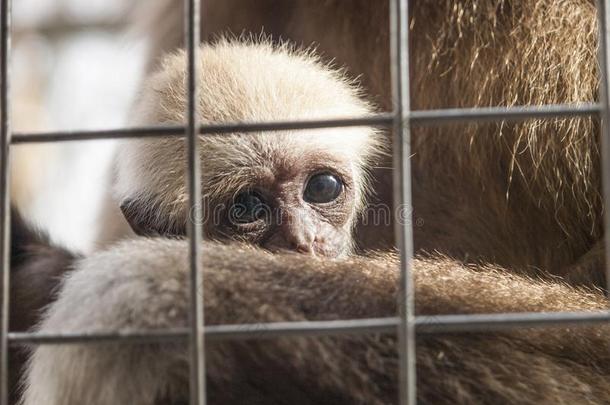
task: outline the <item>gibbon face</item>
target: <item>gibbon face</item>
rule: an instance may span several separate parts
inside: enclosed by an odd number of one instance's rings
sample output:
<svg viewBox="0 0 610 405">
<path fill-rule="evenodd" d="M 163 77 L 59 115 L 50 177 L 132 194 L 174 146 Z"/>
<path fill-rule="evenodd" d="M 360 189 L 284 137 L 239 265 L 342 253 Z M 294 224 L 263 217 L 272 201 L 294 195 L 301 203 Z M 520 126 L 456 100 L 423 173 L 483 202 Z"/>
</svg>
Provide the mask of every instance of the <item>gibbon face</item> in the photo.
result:
<svg viewBox="0 0 610 405">
<path fill-rule="evenodd" d="M 274 251 L 284 249 L 333 257 L 348 253 L 352 247 L 352 229 L 366 194 L 366 168 L 381 148 L 380 137 L 372 128 L 357 127 L 256 133 L 200 135 L 200 144 L 204 217 L 201 221 L 206 237 L 213 239 L 235 239 L 262 246 Z M 275 47 L 267 43 L 257 44 L 222 41 L 214 45 L 202 45 L 199 62 L 200 88 L 198 111 L 202 122 L 251 122 L 364 116 L 371 113 L 371 107 L 360 98 L 358 87 L 340 72 L 320 63 L 312 53 L 294 50 L 286 46 Z M 132 228 L 139 234 L 184 235 L 187 222 L 193 219 L 188 211 L 188 195 L 186 187 L 186 140 L 179 138 L 129 140 L 121 147 L 116 160 L 115 196 Z M 146 81 L 133 113 L 133 123 L 139 125 L 180 124 L 184 122 L 186 105 L 185 90 L 186 57 L 180 52 L 165 59 L 160 69 Z"/>
</svg>

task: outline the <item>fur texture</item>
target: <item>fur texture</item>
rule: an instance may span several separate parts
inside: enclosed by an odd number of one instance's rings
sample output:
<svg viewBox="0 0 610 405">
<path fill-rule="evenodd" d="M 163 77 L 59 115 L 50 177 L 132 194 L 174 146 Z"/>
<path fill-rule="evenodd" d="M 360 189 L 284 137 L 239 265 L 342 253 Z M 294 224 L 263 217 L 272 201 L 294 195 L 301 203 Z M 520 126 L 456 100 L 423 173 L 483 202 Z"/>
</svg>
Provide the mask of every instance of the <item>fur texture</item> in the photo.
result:
<svg viewBox="0 0 610 405">
<path fill-rule="evenodd" d="M 552 273 L 570 277 L 571 265 L 595 246 L 602 237 L 602 214 L 598 125 L 595 119 L 575 118 L 571 119 L 533 120 L 518 124 L 477 124 L 421 129 L 414 133 L 415 169 L 421 176 L 414 188 L 417 214 L 427 221 L 416 237 L 422 250 L 438 249 L 456 256 L 495 262 L 518 271 L 539 274 Z M 413 53 L 426 52 L 427 57 L 414 59 L 414 108 L 535 105 L 597 101 L 598 88 L 596 23 L 595 6 L 588 0 L 552 1 L 460 2 L 450 6 L 448 2 L 437 8 L 434 19 L 414 6 Z M 432 38 L 416 34 L 423 29 L 439 33 Z M 432 80 L 442 77 L 447 87 L 432 86 Z M 600 278 L 585 277 L 575 282 L 590 283 Z M 442 156 L 443 165 L 431 164 Z M 462 229 L 476 230 L 473 237 Z"/>
<path fill-rule="evenodd" d="M 446 335 L 421 335 L 417 342 L 419 399 L 422 403 L 607 403 L 610 399 L 608 384 L 610 354 L 606 327 L 532 329 L 501 333 L 481 333 Z M 392 254 L 332 261 L 292 254 L 272 254 L 246 246 L 205 243 L 203 247 L 204 277 L 203 295 L 207 324 L 341 319 L 392 316 L 396 313 L 397 258 Z M 237 342 L 209 341 L 206 348 L 210 403 L 339 404 L 395 404 L 397 396 L 396 340 L 392 335 L 374 335 L 314 338 L 291 337 Z M 49 308 L 39 329 L 43 332 L 102 332 L 112 330 L 151 330 L 187 326 L 188 288 L 187 242 L 162 239 L 131 240 L 81 261 L 65 280 L 59 299 Z M 33 352 L 25 387 L 24 405 L 56 405 L 175 404 L 187 400 L 188 364 L 186 347 L 179 344 L 103 344 L 40 346 Z M 497 267 L 470 268 L 442 257 L 414 261 L 417 313 L 428 315 L 432 324 L 437 314 L 537 311 L 605 310 L 607 303 L 602 294 L 512 275 Z"/>
</svg>

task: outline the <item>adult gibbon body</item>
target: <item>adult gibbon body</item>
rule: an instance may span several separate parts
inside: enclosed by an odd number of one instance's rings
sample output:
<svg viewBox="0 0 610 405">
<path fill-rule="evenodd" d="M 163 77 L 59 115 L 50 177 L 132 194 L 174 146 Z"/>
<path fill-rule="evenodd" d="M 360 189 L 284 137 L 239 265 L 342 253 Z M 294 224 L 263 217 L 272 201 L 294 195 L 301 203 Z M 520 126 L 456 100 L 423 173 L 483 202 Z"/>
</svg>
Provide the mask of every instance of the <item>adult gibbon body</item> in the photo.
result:
<svg viewBox="0 0 610 405">
<path fill-rule="evenodd" d="M 510 332 L 420 336 L 417 343 L 418 397 L 421 403 L 445 404 L 496 403 L 550 404 L 561 403 L 607 403 L 610 399 L 610 349 L 607 326 L 565 328 L 525 329 Z M 337 260 L 289 253 L 270 253 L 247 245 L 203 243 L 204 280 L 203 293 L 207 324 L 247 323 L 264 332 L 265 327 L 257 322 L 347 319 L 395 316 L 398 284 L 397 258 L 393 254 Z M 262 334 L 252 341 L 207 341 L 206 348 L 208 399 L 210 404 L 397 404 L 397 343 L 394 334 L 375 334 L 334 337 L 287 337 L 262 339 Z M 136 238 L 75 262 L 55 301 L 46 312 L 39 330 L 48 333 L 106 332 L 110 330 L 155 330 L 188 326 L 189 271 L 187 242 L 162 238 Z M 188 353 L 186 341 L 179 343 L 134 344 L 113 343 L 39 346 L 33 352 L 26 375 L 23 405 L 147 405 L 188 403 Z M 564 285 L 524 278 L 490 266 L 483 269 L 469 268 L 449 259 L 438 257 L 414 262 L 416 309 L 434 324 L 436 314 L 489 312 L 603 310 L 607 303 L 602 294 L 585 292 Z"/>
<path fill-rule="evenodd" d="M 603 283 L 602 205 L 597 121 L 586 118 L 533 120 L 522 123 L 476 123 L 412 129 L 412 155 L 415 245 L 419 252 L 437 251 L 468 262 L 493 262 L 517 272 L 560 275 L 575 283 Z M 594 2 L 587 0 L 451 1 L 424 0 L 410 3 L 410 48 L 411 108 L 416 109 L 487 106 L 506 106 L 590 102 L 598 98 L 596 10 Z M 204 2 L 202 28 L 207 36 L 222 32 L 265 32 L 308 45 L 314 42 L 321 53 L 347 67 L 350 74 L 359 75 L 366 89 L 383 108 L 390 109 L 389 0 L 213 0 Z M 153 24 L 153 57 L 181 45 L 183 12 L 179 0 L 165 0 L 148 9 Z M 362 245 L 371 248 L 391 246 L 391 227 L 384 221 L 377 225 L 368 217 L 368 224 L 361 224 L 358 234 Z M 391 203 L 391 163 L 387 162 L 375 173 L 374 187 L 381 203 Z"/>
</svg>

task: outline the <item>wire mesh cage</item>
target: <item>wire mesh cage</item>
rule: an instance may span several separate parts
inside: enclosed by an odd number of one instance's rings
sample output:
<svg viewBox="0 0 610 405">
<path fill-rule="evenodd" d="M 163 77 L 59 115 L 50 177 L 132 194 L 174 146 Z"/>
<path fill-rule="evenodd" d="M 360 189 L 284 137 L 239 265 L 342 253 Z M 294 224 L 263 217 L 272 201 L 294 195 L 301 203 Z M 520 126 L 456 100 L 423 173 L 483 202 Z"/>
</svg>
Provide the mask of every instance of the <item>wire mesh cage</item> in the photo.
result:
<svg viewBox="0 0 610 405">
<path fill-rule="evenodd" d="M 415 356 L 416 334 L 492 331 L 563 324 L 588 324 L 610 322 L 610 313 L 529 313 L 462 315 L 435 315 L 433 324 L 424 316 L 414 316 L 412 285 L 410 268 L 413 257 L 413 231 L 410 221 L 395 225 L 396 241 L 400 254 L 399 316 L 375 319 L 271 323 L 260 329 L 243 325 L 217 325 L 204 327 L 203 300 L 199 299 L 203 282 L 201 268 L 202 231 L 197 221 L 189 221 L 189 260 L 191 280 L 190 328 L 177 330 L 124 332 L 112 331 L 100 334 L 66 334 L 18 333 L 9 331 L 10 250 L 9 166 L 10 146 L 16 144 L 81 140 L 176 136 L 187 138 L 188 190 L 195 218 L 202 217 L 199 201 L 201 178 L 197 137 L 201 134 L 212 134 L 359 126 L 393 128 L 393 150 L 394 204 L 411 207 L 410 168 L 410 127 L 438 125 L 458 122 L 517 121 L 546 118 L 588 116 L 601 116 L 602 161 L 604 202 L 610 200 L 610 123 L 608 71 L 610 53 L 607 48 L 609 39 L 608 23 L 610 19 L 608 1 L 600 1 L 598 5 L 599 31 L 599 57 L 601 84 L 599 103 L 592 104 L 452 109 L 416 111 L 410 108 L 409 71 L 409 0 L 390 0 L 390 35 L 393 112 L 364 117 L 302 121 L 227 123 L 200 124 L 195 109 L 198 91 L 196 63 L 200 39 L 200 0 L 186 0 L 185 20 L 188 73 L 186 122 L 184 126 L 147 127 L 107 130 L 34 133 L 13 133 L 11 129 L 10 101 L 11 0 L 0 0 L 0 179 L 0 262 L 2 266 L 0 344 L 0 405 L 8 404 L 8 350 L 10 345 L 24 345 L 91 343 L 106 341 L 129 342 L 147 342 L 165 340 L 188 340 L 190 349 L 190 404 L 205 404 L 204 341 L 211 340 L 261 338 L 382 332 L 398 333 L 400 372 L 400 404 L 412 404 L 416 402 Z M 605 216 L 605 229 L 610 228 L 610 216 Z M 606 280 L 610 280 L 610 273 L 607 268 Z M 606 256 L 610 250 L 606 245 Z"/>
</svg>

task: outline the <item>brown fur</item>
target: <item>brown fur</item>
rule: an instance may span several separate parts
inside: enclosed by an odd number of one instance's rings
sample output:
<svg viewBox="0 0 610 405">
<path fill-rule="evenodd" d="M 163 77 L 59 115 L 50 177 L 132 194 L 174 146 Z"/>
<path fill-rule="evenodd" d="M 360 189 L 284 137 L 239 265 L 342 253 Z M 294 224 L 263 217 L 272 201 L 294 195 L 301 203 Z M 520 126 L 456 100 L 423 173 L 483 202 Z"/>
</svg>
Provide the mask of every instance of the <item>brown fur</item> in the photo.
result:
<svg viewBox="0 0 610 405">
<path fill-rule="evenodd" d="M 610 395 L 607 382 L 610 375 L 610 349 L 607 326 L 590 327 L 527 329 L 501 333 L 465 333 L 450 335 L 420 335 L 417 342 L 418 396 L 421 403 L 608 403 Z M 398 281 L 397 258 L 392 254 L 333 261 L 293 254 L 272 254 L 246 246 L 209 244 L 203 246 L 205 268 L 203 293 L 207 324 L 343 319 L 394 316 Z M 207 342 L 208 385 L 210 404 L 252 404 L 396 404 L 397 394 L 396 339 L 387 333 L 361 336 L 304 338 L 291 337 L 237 342 Z M 141 239 L 126 242 L 81 261 L 65 281 L 59 299 L 50 307 L 40 328 L 44 332 L 100 332 L 112 329 L 125 330 L 159 329 L 186 326 L 188 302 L 188 243 L 163 239 Z M 186 400 L 188 375 L 186 347 L 177 344 L 141 345 L 86 345 L 40 346 L 34 353 L 28 375 L 25 405 L 119 404 L 145 405 L 165 397 L 164 404 Z M 414 264 L 416 309 L 433 323 L 437 314 L 543 311 L 605 310 L 607 302 L 601 294 L 554 283 L 518 277 L 492 265 L 482 268 L 466 267 L 448 258 L 418 259 Z"/>
<path fill-rule="evenodd" d="M 541 274 L 548 272 L 561 275 L 601 239 L 602 232 L 597 125 L 592 119 L 563 119 L 510 124 L 478 124 L 419 130 L 414 133 L 415 168 L 417 175 L 414 188 L 416 212 L 426 222 L 416 235 L 420 249 L 436 249 L 469 260 L 484 259 L 520 271 Z M 415 11 L 414 22 L 441 34 L 428 40 L 413 29 L 414 54 L 429 49 L 430 58 L 416 58 L 413 68 L 415 108 L 432 108 L 501 105 L 534 105 L 595 101 L 598 84 L 596 65 L 596 20 L 594 6 L 588 1 L 523 1 L 494 4 L 481 2 L 458 4 L 450 8 L 438 7 L 438 21 Z M 440 78 L 451 85 L 444 88 L 431 86 L 433 80 Z M 575 282 L 589 283 L 591 279 L 586 278 Z M 441 157 L 443 164 L 431 164 Z"/>
</svg>

